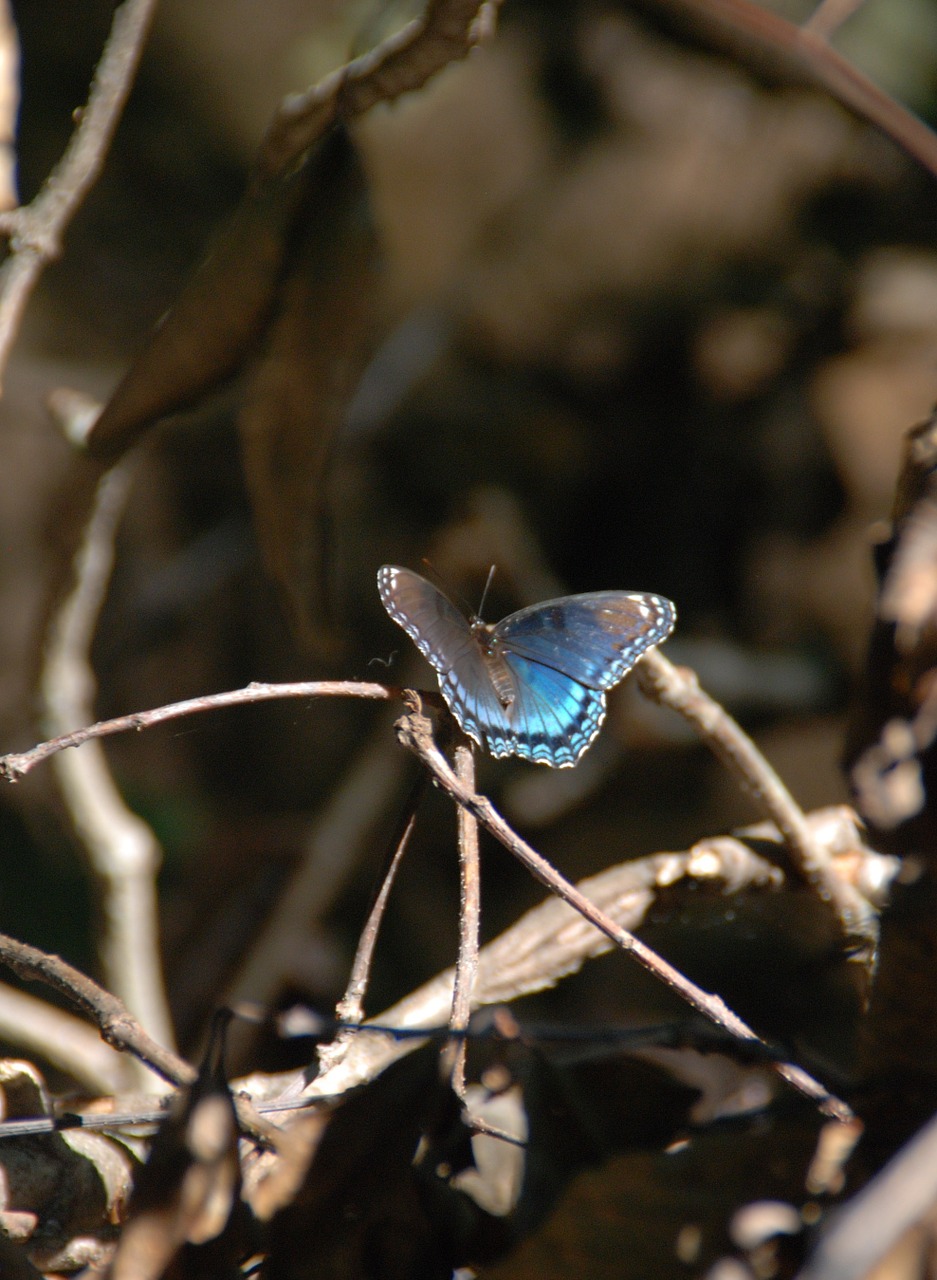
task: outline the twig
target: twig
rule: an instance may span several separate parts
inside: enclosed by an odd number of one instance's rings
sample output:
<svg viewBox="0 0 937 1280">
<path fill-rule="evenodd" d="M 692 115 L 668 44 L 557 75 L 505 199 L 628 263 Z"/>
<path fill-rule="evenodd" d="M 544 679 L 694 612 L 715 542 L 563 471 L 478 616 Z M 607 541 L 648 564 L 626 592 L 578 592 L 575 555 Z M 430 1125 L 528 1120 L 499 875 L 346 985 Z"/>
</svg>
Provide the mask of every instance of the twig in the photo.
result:
<svg viewBox="0 0 937 1280">
<path fill-rule="evenodd" d="M 370 974 L 378 934 L 392 887 L 414 828 L 420 799 L 426 787 L 426 775 L 422 772 L 413 785 L 403 812 L 403 818 L 393 838 L 378 879 L 378 885 L 359 939 L 345 992 L 336 1007 L 336 1018 L 344 1027 L 330 1042 L 318 1047 L 319 1074 L 332 1070 L 344 1057 L 354 1039 L 354 1031 L 364 1019 L 363 1003 Z M 295 914 L 296 929 L 308 928 L 312 905 L 307 894 L 303 898 L 305 910 Z M 269 933 L 279 956 L 283 946 L 283 930 L 278 923 Z M 292 921 L 294 917 L 294 886 L 290 885 L 287 893 L 282 900 Z M 258 980 L 250 974 L 241 976 L 241 985 L 254 990 Z M 326 904 L 321 894 L 315 903 L 320 917 Z M 282 964 L 270 965 L 275 979 L 282 973 Z M 262 967 L 253 960 L 250 966 L 255 972 Z M 302 879 L 310 883 L 317 878 L 307 874 Z M 299 1093 L 302 1087 L 298 1081 L 293 1092 Z M 347 858 L 345 863 L 349 866 L 353 858 Z"/>
<path fill-rule="evenodd" d="M 833 96 L 878 127 L 937 177 L 937 135 L 922 121 L 877 86 L 837 52 L 808 24 L 802 28 L 748 0 L 663 0 L 670 7 L 702 16 L 753 39 L 764 48 L 787 55 L 807 70 Z"/>
<path fill-rule="evenodd" d="M 97 1094 L 114 1094 L 127 1087 L 127 1067 L 133 1062 L 104 1043 L 94 1027 L 62 1009 L 16 988 L 0 982 L 0 1039 L 21 1053 L 36 1054 L 78 1082 L 82 1088 Z"/>
<path fill-rule="evenodd" d="M 15 208 L 18 202 L 16 188 L 16 157 L 15 148 L 16 126 L 20 98 L 19 78 L 20 66 L 20 54 L 18 36 L 9 0 L 3 0 L 0 4 L 0 210 L 7 211 Z"/>
<path fill-rule="evenodd" d="M 281 104 L 264 140 L 257 163 L 258 176 L 263 180 L 280 175 L 296 163 L 304 152 L 339 119 L 347 121 L 380 103 L 417 89 L 451 62 L 465 57 L 480 40 L 493 34 L 494 14 L 502 0 L 428 0 L 425 12 L 364 55 L 337 69 L 306 93 L 291 95 Z"/>
<path fill-rule="evenodd" d="M 432 1037 L 442 1039 L 449 1032 L 454 970 L 449 968 L 350 1035 L 347 1053 L 304 1087 L 303 1073 L 288 1076 L 289 1086 L 284 1093 L 282 1078 L 255 1075 L 231 1084 L 239 1097 L 250 1095 L 258 1112 L 265 1114 L 289 1110 L 316 1100 L 333 1099 L 379 1075 L 389 1064 Z M 756 888 L 775 888 L 784 881 L 779 869 L 734 837 L 714 837 L 702 841 L 686 852 L 654 854 L 615 866 L 579 883 L 578 889 L 622 927 L 639 929 L 663 888 L 672 893 L 682 879 L 726 895 Z M 579 971 L 583 964 L 611 950 L 613 943 L 558 897 L 550 896 L 481 950 L 473 1003 L 477 1007 L 498 1005 L 554 987 L 559 981 Z M 552 1037 L 561 1042 L 599 1037 L 629 1050 L 675 1041 L 694 1043 L 696 1031 L 682 1032 L 679 1025 L 635 1028 L 544 1028 L 525 1023 L 522 1031 L 537 1039 Z M 52 1130 L 59 1127 L 117 1128 L 157 1121 L 166 1115 L 163 1108 L 117 1115 L 17 1120 L 0 1127 L 0 1136 Z M 819 832 L 826 832 L 832 847 L 841 847 L 841 824 L 833 820 L 836 810 L 821 810 L 808 816 Z M 758 829 L 758 844 L 780 840 L 777 832 Z M 861 848 L 854 850 L 875 860 L 877 856 Z M 775 1060 L 769 1050 L 764 1061 Z"/>
<path fill-rule="evenodd" d="M 315 819 L 305 843 L 302 859 L 274 908 L 252 940 L 249 953 L 225 995 L 228 1004 L 246 1001 L 273 1004 L 286 976 L 295 971 L 308 942 L 311 927 L 323 917 L 350 878 L 363 850 L 368 848 L 376 827 L 405 781 L 405 768 L 399 754 L 388 749 L 386 722 L 382 717 Z M 352 684 L 325 690 L 341 694 L 369 687 L 373 696 L 388 697 L 392 692 L 381 686 L 356 686 Z"/>
<path fill-rule="evenodd" d="M 174 1085 L 188 1085 L 194 1082 L 197 1073 L 188 1063 L 150 1037 L 120 1000 L 57 956 L 50 954 L 0 933 L 0 960 L 24 980 L 44 982 L 63 995 L 97 1025 L 104 1040 L 115 1048 L 128 1051 Z"/>
<path fill-rule="evenodd" d="M 551 895 L 481 950 L 473 1003 L 476 1008 L 508 1002 L 555 987 L 559 981 L 579 971 L 586 962 L 613 949 L 613 942 L 589 924 L 565 902 Z M 782 872 L 737 840 L 725 837 L 703 841 L 688 852 L 650 855 L 612 868 L 581 882 L 577 888 L 620 926 L 638 929 L 662 887 L 672 888 L 683 878 L 723 884 L 725 892 L 737 892 L 752 886 L 778 885 L 784 881 Z M 369 1034 L 370 1021 L 351 1043 L 339 1066 L 317 1076 L 313 1082 L 286 1088 L 290 1096 L 318 1097 L 343 1091 L 369 1081 L 409 1048 Z M 445 970 L 373 1020 L 380 1025 L 413 1031 L 436 1025 L 451 1015 L 454 969 Z"/>
<path fill-rule="evenodd" d="M 101 913 L 104 925 L 99 944 L 105 986 L 119 997 L 158 1041 L 171 1047 L 174 1039 L 160 962 L 156 878 L 163 854 L 150 826 L 127 808 L 113 780 L 100 742 L 93 742 L 85 752 L 56 756 L 54 762 L 61 792 L 101 889 Z M 96 683 L 89 655 L 113 567 L 115 537 L 135 473 L 127 459 L 101 479 L 80 547 L 74 558 L 74 585 L 59 605 L 50 622 L 39 685 L 50 727 L 61 729 L 91 720 Z M 149 1072 L 141 1072 L 138 1085 L 146 1090 L 156 1083 Z"/>
<path fill-rule="evenodd" d="M 450 1028 L 457 1038 L 452 1041 L 448 1053 L 453 1091 L 461 1098 L 465 1098 L 465 1078 L 466 1042 L 464 1033 L 468 1028 L 472 1006 L 472 999 L 479 961 L 480 883 L 479 848 L 477 821 L 467 808 L 460 806 L 457 811 L 460 882 L 459 944 L 453 986 Z M 467 791 L 475 792 L 475 766 L 473 750 L 469 742 L 460 742 L 455 749 L 455 774 Z"/>
<path fill-rule="evenodd" d="M 393 849 L 380 878 L 379 886 L 360 937 L 345 994 L 336 1007 L 336 1016 L 339 1021 L 353 1025 L 360 1024 L 364 1017 L 363 1002 L 371 970 L 375 945 L 391 889 L 414 828 L 419 798 L 425 789 L 424 780 L 422 776 L 415 785 L 407 804 L 403 823 L 393 842 Z"/>
<path fill-rule="evenodd" d="M 155 725 L 201 712 L 277 699 L 334 696 L 390 701 L 401 699 L 405 691 L 395 686 L 355 681 L 314 681 L 277 684 L 254 682 L 243 688 L 211 695 L 206 695 L 99 722 L 40 743 L 24 752 L 0 756 L 0 776 L 10 782 L 18 781 L 37 765 L 57 752 L 81 745 L 90 740 L 151 727 Z M 443 706 L 441 696 L 431 693 L 421 693 L 422 700 L 429 705 Z"/>
<path fill-rule="evenodd" d="M 580 882 L 577 888 L 618 925 L 633 931 L 641 926 L 663 889 L 672 893 L 681 880 L 708 886 L 725 896 L 754 888 L 776 888 L 784 882 L 783 873 L 740 839 L 724 836 L 705 839 L 684 852 L 658 853 L 621 864 Z M 565 978 L 578 972 L 586 962 L 610 951 L 615 945 L 565 902 L 551 895 L 481 950 L 473 1003 L 476 1008 L 507 1003 L 552 988 Z M 387 1066 L 415 1046 L 368 1033 L 374 1023 L 421 1036 L 447 1018 L 451 1010 L 454 970 L 444 971 L 360 1029 L 339 1065 L 308 1083 L 301 1077 L 291 1081 L 284 1096 L 314 1099 L 342 1093 L 376 1077 Z M 857 831 L 851 839 L 840 808 L 812 812 L 808 819 L 830 851 L 870 861 L 870 874 L 861 878 L 879 883 L 883 869 L 881 857 L 862 847 Z M 780 835 L 765 824 L 757 829 L 759 845 L 780 841 Z"/>
<path fill-rule="evenodd" d="M 132 83 L 156 5 L 156 0 L 126 0 L 114 14 L 111 30 L 93 78 L 87 103 L 65 152 L 37 198 L 30 205 L 0 214 L 0 231 L 10 235 L 12 253 L 0 271 L 0 383 L 26 305 L 43 268 L 60 254 L 63 232 L 98 175 Z"/>
<path fill-rule="evenodd" d="M 572 906 L 589 922 L 705 1017 L 740 1040 L 762 1043 L 756 1033 L 733 1012 L 718 995 L 704 992 L 670 964 L 628 931 L 622 928 L 561 875 L 551 864 L 516 834 L 487 798 L 468 790 L 452 770 L 433 741 L 428 720 L 416 711 L 397 722 L 398 737 L 424 764 L 450 795 L 477 818 L 480 823 L 547 888 Z M 837 1119 L 849 1119 L 853 1115 L 847 1105 L 833 1095 L 801 1068 L 793 1064 L 779 1064 L 775 1070 L 792 1086 L 817 1103 L 823 1113 Z"/>
<path fill-rule="evenodd" d="M 811 17 L 802 24 L 802 30 L 827 40 L 852 14 L 862 7 L 864 0 L 821 0 Z"/>
<path fill-rule="evenodd" d="M 701 689 L 694 673 L 687 668 L 678 668 L 656 650 L 644 655 L 634 670 L 643 693 L 652 700 L 675 711 L 687 720 L 781 833 L 798 871 L 836 910 L 845 934 L 868 941 L 874 934 L 873 916 L 868 902 L 839 875 L 824 849 L 814 837 L 804 814 L 776 773 L 753 742 L 724 708 Z"/>
</svg>

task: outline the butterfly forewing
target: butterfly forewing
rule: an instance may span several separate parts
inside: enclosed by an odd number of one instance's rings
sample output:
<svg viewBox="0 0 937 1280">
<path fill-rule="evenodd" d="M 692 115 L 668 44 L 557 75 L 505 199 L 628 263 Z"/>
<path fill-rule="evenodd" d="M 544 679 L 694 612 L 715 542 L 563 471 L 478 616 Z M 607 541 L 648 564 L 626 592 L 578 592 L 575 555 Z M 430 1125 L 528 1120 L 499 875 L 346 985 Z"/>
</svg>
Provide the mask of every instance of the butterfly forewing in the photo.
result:
<svg viewBox="0 0 937 1280">
<path fill-rule="evenodd" d="M 491 684 L 483 654 L 467 620 L 434 585 L 410 570 L 384 565 L 378 572 L 378 589 L 387 612 L 407 633 L 438 674 L 441 692 L 465 733 L 497 755 L 509 755 L 510 749 L 495 750 L 483 740 L 484 726 L 491 724 L 495 734 L 501 705 Z"/>
<path fill-rule="evenodd" d="M 608 689 L 618 683 L 646 650 L 662 642 L 674 630 L 675 610 L 670 601 L 654 594 L 607 591 L 557 599 L 521 610 L 502 620 L 494 630 L 495 639 L 510 650 L 530 660 L 553 668 L 594 689 Z"/>
<path fill-rule="evenodd" d="M 384 566 L 378 571 L 378 589 L 383 603 L 391 618 L 406 631 L 421 652 L 438 672 L 442 674 L 479 651 L 468 622 L 443 594 L 425 579 L 406 569 Z"/>
</svg>

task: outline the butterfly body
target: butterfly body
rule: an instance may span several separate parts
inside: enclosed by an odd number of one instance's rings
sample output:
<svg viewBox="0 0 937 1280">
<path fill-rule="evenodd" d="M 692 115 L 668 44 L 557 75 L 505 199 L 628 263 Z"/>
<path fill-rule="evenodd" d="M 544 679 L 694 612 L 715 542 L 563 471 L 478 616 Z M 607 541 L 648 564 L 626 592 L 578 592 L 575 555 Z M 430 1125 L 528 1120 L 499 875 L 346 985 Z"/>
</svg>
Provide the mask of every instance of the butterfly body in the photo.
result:
<svg viewBox="0 0 937 1280">
<path fill-rule="evenodd" d="M 386 565 L 378 571 L 378 588 L 387 612 L 404 629 L 437 672 L 441 693 L 464 731 L 496 757 L 513 755 L 557 767 L 573 766 L 598 733 L 606 713 L 605 693 L 625 676 L 643 652 L 664 641 L 673 629 L 676 613 L 671 602 L 653 594 L 610 591 L 565 597 L 524 608 L 494 625 L 467 619 L 435 586 L 410 570 Z"/>
</svg>

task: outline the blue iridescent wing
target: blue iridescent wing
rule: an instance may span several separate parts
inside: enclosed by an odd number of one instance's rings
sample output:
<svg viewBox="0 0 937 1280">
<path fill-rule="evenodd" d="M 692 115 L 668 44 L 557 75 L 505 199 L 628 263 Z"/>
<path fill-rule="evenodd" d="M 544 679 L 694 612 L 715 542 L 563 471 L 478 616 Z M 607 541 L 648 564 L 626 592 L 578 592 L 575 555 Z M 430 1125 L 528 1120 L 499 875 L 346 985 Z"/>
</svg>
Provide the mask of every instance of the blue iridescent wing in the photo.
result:
<svg viewBox="0 0 937 1280">
<path fill-rule="evenodd" d="M 496 751 L 490 746 L 493 755 L 517 755 L 535 762 L 557 767 L 572 767 L 597 735 L 605 718 L 606 705 L 604 692 L 590 688 L 551 667 L 528 660 L 515 653 L 506 653 L 502 655 L 515 683 L 515 699 L 508 708 L 502 708 L 502 717 L 509 731 L 502 733 L 508 744 L 505 749 Z"/>
<path fill-rule="evenodd" d="M 449 600 L 428 581 L 406 569 L 384 566 L 378 573 L 379 594 L 390 616 L 404 629 L 437 672 L 442 695 L 465 732 L 496 757 L 514 755 L 556 767 L 573 766 L 598 733 L 606 714 L 605 691 L 621 680 L 642 653 L 669 636 L 676 612 L 668 600 L 650 594 L 605 592 L 559 599 L 516 612 L 481 637 Z M 493 681 L 496 672 L 501 695 Z"/>
<path fill-rule="evenodd" d="M 592 689 L 607 690 L 619 682 L 644 652 L 666 639 L 673 629 L 677 612 L 671 602 L 654 594 L 606 591 L 561 598 L 523 609 L 505 618 L 493 630 L 493 641 L 513 654 L 553 669 Z"/>
</svg>

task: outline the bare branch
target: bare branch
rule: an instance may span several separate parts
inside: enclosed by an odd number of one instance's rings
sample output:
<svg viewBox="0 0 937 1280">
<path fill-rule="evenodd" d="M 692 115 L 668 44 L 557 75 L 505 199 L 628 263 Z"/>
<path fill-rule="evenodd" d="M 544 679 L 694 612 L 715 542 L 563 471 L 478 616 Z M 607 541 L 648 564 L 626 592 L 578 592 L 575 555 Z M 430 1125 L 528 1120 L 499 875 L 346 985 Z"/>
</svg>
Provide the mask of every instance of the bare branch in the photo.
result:
<svg viewBox="0 0 937 1280">
<path fill-rule="evenodd" d="M 641 926 L 663 889 L 671 891 L 683 880 L 714 886 L 726 895 L 784 883 L 783 873 L 740 839 L 724 836 L 705 839 L 685 852 L 659 853 L 620 864 L 579 883 L 578 890 L 619 926 L 633 931 Z M 506 1003 L 551 988 L 615 945 L 565 902 L 551 895 L 481 950 L 472 1008 Z M 450 967 L 368 1023 L 351 1040 L 341 1058 L 307 1085 L 300 1079 L 287 1091 L 290 1096 L 312 1099 L 333 1095 L 367 1082 L 415 1046 L 413 1041 L 390 1041 L 386 1035 L 367 1034 L 372 1024 L 414 1033 L 443 1024 L 451 1011 L 454 971 Z M 863 847 L 854 826 L 855 841 L 847 837 L 840 808 L 815 811 L 807 819 L 832 854 L 869 864 L 867 873 L 859 872 L 860 880 L 878 885 L 889 861 Z M 779 834 L 763 825 L 756 829 L 759 844 L 780 842 Z"/>
<path fill-rule="evenodd" d="M 398 735 L 402 743 L 414 752 L 453 799 L 465 808 L 547 888 L 572 906 L 591 924 L 677 994 L 699 1013 L 740 1040 L 761 1043 L 760 1038 L 716 995 L 703 991 L 626 929 L 622 928 L 561 875 L 551 864 L 516 834 L 487 798 L 470 791 L 454 773 L 431 738 L 429 721 L 416 711 L 398 721 Z M 837 1119 L 849 1119 L 852 1114 L 848 1106 L 830 1093 L 807 1073 L 793 1064 L 781 1064 L 775 1069 L 792 1086 L 817 1103 L 821 1111 Z"/>
<path fill-rule="evenodd" d="M 757 42 L 764 49 L 787 56 L 804 69 L 831 95 L 875 125 L 937 177 L 937 135 L 922 121 L 877 86 L 831 47 L 809 23 L 802 28 L 748 0 L 664 0 L 674 8 L 694 13 Z"/>
<path fill-rule="evenodd" d="M 400 700 L 405 693 L 401 688 L 374 683 L 350 681 L 315 681 L 277 684 L 254 682 L 243 688 L 212 695 L 206 695 L 103 721 L 45 741 L 22 753 L 11 753 L 0 757 L 0 777 L 15 783 L 38 764 L 58 752 L 68 748 L 77 747 L 90 740 L 143 729 L 190 715 L 222 708 L 285 698 L 308 698 L 328 696 L 360 698 L 384 701 Z M 431 705 L 444 705 L 440 696 L 430 693 L 421 693 L 423 700 Z"/>
<path fill-rule="evenodd" d="M 268 131 L 258 158 L 258 173 L 263 180 L 276 177 L 297 163 L 303 153 L 338 120 L 348 121 L 382 102 L 419 88 L 450 62 L 464 58 L 477 43 L 493 34 L 494 12 L 502 0 L 428 0 L 425 12 L 364 55 L 333 72 L 306 93 L 291 95 L 282 103 Z"/>
<path fill-rule="evenodd" d="M 156 5 L 156 0 L 125 0 L 116 12 L 105 48 L 94 75 L 86 105 L 64 155 L 32 204 L 0 215 L 0 229 L 11 237 L 11 255 L 0 270 L 0 383 L 26 305 L 44 267 L 59 255 L 64 231 L 99 174 L 134 77 Z"/>
<path fill-rule="evenodd" d="M 686 719 L 779 830 L 800 873 L 836 909 L 846 933 L 870 941 L 872 934 L 872 920 L 869 904 L 852 886 L 843 880 L 820 844 L 816 841 L 803 813 L 781 780 L 754 743 L 724 708 L 701 689 L 694 673 L 687 668 L 677 668 L 656 650 L 642 656 L 634 671 L 643 691 L 652 700 L 675 711 Z"/>
<path fill-rule="evenodd" d="M 128 1087 L 127 1067 L 133 1062 L 104 1043 L 94 1027 L 71 1014 L 19 989 L 0 983 L 0 1039 L 24 1053 L 39 1055 L 93 1093 L 114 1094 Z"/>
<path fill-rule="evenodd" d="M 188 1085 L 194 1082 L 197 1073 L 190 1065 L 151 1038 L 119 999 L 57 956 L 49 954 L 0 933 L 0 960 L 24 980 L 45 983 L 63 995 L 97 1025 L 104 1040 L 115 1048 L 130 1052 L 174 1085 Z"/>
<path fill-rule="evenodd" d="M 415 825 L 417 804 L 411 802 L 407 807 L 406 819 L 394 843 L 394 847 L 360 936 L 345 992 L 336 1009 L 336 1018 L 350 1028 L 362 1022 L 364 1015 L 363 1002 L 370 976 L 379 928 L 384 915 L 392 886 Z M 330 1062 L 334 1060 L 334 1046 L 329 1046 Z"/>
<path fill-rule="evenodd" d="M 481 908 L 479 846 L 477 821 L 467 808 L 460 806 L 457 811 L 460 878 L 459 946 L 454 979 L 450 1024 L 453 1033 L 463 1033 L 468 1029 L 479 959 L 480 912 Z M 453 1090 L 461 1098 L 465 1098 L 465 1072 L 466 1042 L 463 1035 L 451 1042 L 449 1053 Z M 468 791 L 475 791 L 475 765 L 472 745 L 466 740 L 455 747 L 455 774 Z"/>
<path fill-rule="evenodd" d="M 101 890 L 103 929 L 98 943 L 106 987 L 120 997 L 159 1042 L 172 1046 L 174 1038 L 160 962 L 156 878 L 163 854 L 150 827 L 126 806 L 111 775 L 101 743 L 96 740 L 85 752 L 56 755 L 54 762 L 60 789 Z M 74 583 L 50 621 L 40 683 L 49 726 L 61 729 L 91 720 L 96 682 L 90 659 L 91 647 L 113 567 L 115 537 L 133 479 L 133 468 L 125 461 L 102 478 L 73 566 Z M 161 1086 L 149 1071 L 140 1070 L 138 1083 L 145 1091 Z"/>
<path fill-rule="evenodd" d="M 274 909 L 255 935 L 243 964 L 225 997 L 230 1002 L 247 1001 L 273 1003 L 285 977 L 295 972 L 311 931 L 341 892 L 402 786 L 406 786 L 406 763 L 387 741 L 389 725 L 383 716 L 315 818 L 304 844 L 302 859 Z"/>
</svg>

